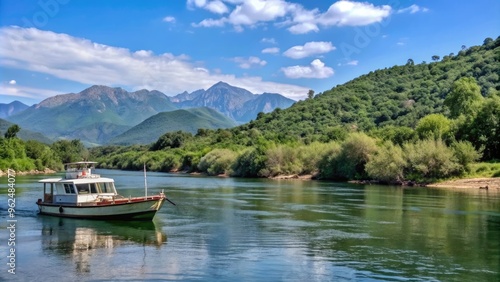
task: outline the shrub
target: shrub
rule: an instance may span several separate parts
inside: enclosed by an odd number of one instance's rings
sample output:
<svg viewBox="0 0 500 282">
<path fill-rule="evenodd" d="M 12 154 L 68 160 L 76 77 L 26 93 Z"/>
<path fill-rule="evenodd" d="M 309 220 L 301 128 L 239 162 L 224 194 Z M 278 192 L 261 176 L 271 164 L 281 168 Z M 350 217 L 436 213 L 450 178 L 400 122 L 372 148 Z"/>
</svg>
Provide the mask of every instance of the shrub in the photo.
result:
<svg viewBox="0 0 500 282">
<path fill-rule="evenodd" d="M 260 172 L 263 176 L 270 177 L 283 174 L 299 174 L 302 170 L 302 164 L 300 160 L 297 155 L 297 150 L 286 145 L 278 145 L 277 147 L 266 150 L 266 157 L 265 168 Z"/>
<path fill-rule="evenodd" d="M 474 146 L 470 142 L 466 141 L 460 141 L 452 144 L 453 151 L 456 158 L 461 167 L 462 172 L 470 172 L 471 170 L 470 164 L 480 159 L 482 154 L 475 150 Z"/>
<path fill-rule="evenodd" d="M 265 168 L 265 164 L 267 159 L 265 152 L 259 147 L 255 148 L 250 148 L 243 151 L 236 159 L 233 165 L 232 170 L 232 175 L 242 177 L 257 177 L 262 176 L 261 171 Z"/>
<path fill-rule="evenodd" d="M 385 142 L 373 156 L 366 164 L 365 168 L 368 175 L 373 178 L 379 180 L 386 182 L 399 182 L 404 180 L 404 172 L 407 162 L 404 157 L 402 148 L 400 146 L 392 144 L 392 142 Z"/>
<path fill-rule="evenodd" d="M 456 158 L 452 149 L 446 146 L 446 144 L 441 140 L 428 139 L 424 140 L 420 140 L 413 144 L 409 143 L 404 145 L 404 151 L 408 165 L 408 179 L 420 182 L 428 182 L 443 178 L 449 177 L 456 174 L 460 171 L 460 166 Z"/>
<path fill-rule="evenodd" d="M 231 168 L 232 164 L 236 161 L 237 155 L 236 153 L 230 150 L 226 149 L 214 149 L 207 154 L 201 158 L 200 162 L 198 165 L 199 170 L 206 173 L 210 175 L 231 174 Z"/>
</svg>

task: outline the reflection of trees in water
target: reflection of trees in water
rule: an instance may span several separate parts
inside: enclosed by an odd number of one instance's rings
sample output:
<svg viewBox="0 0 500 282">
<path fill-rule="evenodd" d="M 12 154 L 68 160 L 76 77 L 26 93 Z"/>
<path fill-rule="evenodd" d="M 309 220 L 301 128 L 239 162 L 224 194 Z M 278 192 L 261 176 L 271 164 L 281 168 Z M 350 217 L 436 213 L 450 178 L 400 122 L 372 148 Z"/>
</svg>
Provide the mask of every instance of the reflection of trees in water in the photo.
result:
<svg viewBox="0 0 500 282">
<path fill-rule="evenodd" d="M 42 230 L 42 250 L 60 255 L 63 259 L 67 257 L 71 258 L 76 263 L 76 273 L 90 273 L 92 258 L 100 251 L 104 250 L 106 255 L 112 255 L 114 248 L 126 244 L 136 244 L 146 246 L 155 246 L 159 249 L 167 240 L 167 236 L 152 222 L 108 222 L 58 218 L 44 218 Z"/>
</svg>

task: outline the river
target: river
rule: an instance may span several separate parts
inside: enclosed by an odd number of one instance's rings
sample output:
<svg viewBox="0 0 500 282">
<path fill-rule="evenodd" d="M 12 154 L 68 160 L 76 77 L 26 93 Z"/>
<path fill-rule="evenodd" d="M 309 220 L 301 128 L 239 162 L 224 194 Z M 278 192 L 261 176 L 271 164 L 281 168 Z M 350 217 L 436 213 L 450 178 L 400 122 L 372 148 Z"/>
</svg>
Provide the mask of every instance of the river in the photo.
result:
<svg viewBox="0 0 500 282">
<path fill-rule="evenodd" d="M 166 203 L 150 223 L 135 223 L 64 219 L 38 215 L 35 203 L 42 193 L 37 181 L 47 176 L 16 176 L 15 274 L 8 273 L 9 235 L 7 209 L 7 179 L 0 178 L 2 199 L 0 203 L 1 265 L 0 280 L 9 281 L 258 281 L 500 281 L 500 192 L 484 190 L 465 191 L 384 186 L 311 181 L 222 178 L 163 173 L 148 173 L 148 190 L 151 195 L 163 189 L 176 206 Z M 102 175 L 114 178 L 120 193 L 125 196 L 138 196 L 144 193 L 142 172 L 129 172 L 113 170 L 96 170 Z"/>
</svg>

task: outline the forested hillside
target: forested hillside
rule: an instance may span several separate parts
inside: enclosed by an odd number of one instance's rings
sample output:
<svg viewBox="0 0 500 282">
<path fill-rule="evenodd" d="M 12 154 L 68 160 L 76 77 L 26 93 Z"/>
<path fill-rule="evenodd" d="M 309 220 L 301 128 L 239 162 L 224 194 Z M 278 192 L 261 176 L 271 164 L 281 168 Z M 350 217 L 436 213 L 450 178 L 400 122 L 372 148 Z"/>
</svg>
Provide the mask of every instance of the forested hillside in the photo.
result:
<svg viewBox="0 0 500 282">
<path fill-rule="evenodd" d="M 410 58 L 405 65 L 388 68 L 371 72 L 344 84 L 304 101 L 300 101 L 285 111 L 275 111 L 269 114 L 263 114 L 243 128 L 256 128 L 262 131 L 279 132 L 284 139 L 292 136 L 316 140 L 337 130 L 336 126 L 340 126 L 365 131 L 389 125 L 405 126 L 414 128 L 422 117 L 435 113 L 447 114 L 447 110 L 443 105 L 444 99 L 450 91 L 455 81 L 462 77 L 473 77 L 477 82 L 484 98 L 500 89 L 500 39 L 495 40 L 489 39 L 484 40 L 484 45 L 467 48 L 464 46 L 456 55 L 452 53 L 439 60 L 440 56 L 434 56 L 435 62 L 416 64 Z"/>
</svg>

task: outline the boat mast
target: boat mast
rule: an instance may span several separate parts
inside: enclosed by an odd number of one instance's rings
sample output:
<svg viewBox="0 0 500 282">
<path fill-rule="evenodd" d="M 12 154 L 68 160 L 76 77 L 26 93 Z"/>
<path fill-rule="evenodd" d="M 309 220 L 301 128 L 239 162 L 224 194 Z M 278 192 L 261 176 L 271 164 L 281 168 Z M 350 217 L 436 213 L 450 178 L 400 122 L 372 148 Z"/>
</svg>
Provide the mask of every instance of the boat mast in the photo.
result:
<svg viewBox="0 0 500 282">
<path fill-rule="evenodd" d="M 145 191 L 145 195 L 147 201 L 147 185 L 146 170 L 146 165 L 144 162 L 144 179 Z"/>
</svg>

